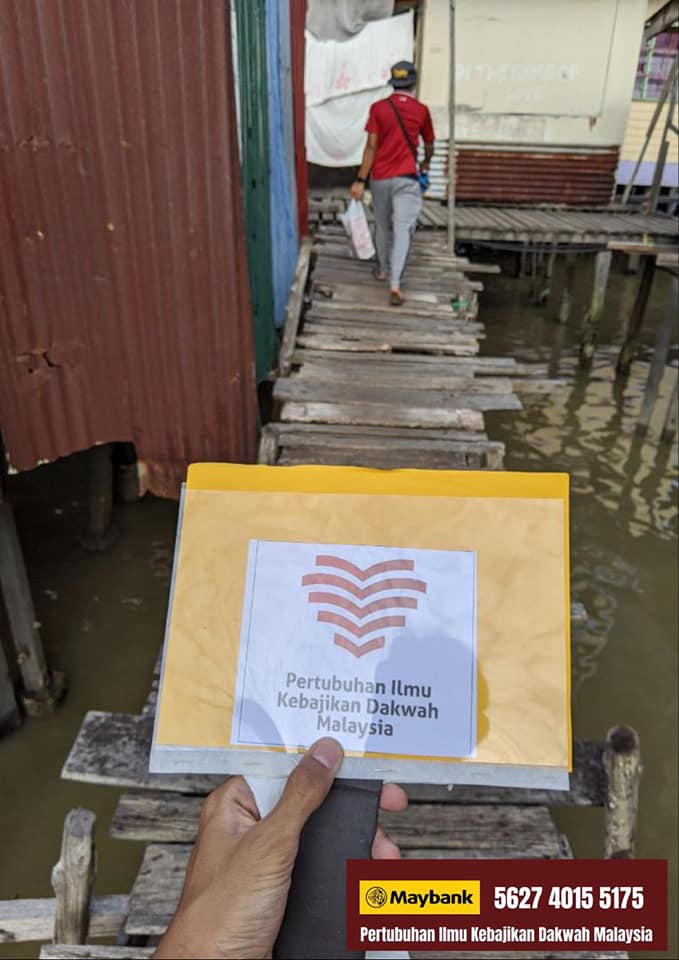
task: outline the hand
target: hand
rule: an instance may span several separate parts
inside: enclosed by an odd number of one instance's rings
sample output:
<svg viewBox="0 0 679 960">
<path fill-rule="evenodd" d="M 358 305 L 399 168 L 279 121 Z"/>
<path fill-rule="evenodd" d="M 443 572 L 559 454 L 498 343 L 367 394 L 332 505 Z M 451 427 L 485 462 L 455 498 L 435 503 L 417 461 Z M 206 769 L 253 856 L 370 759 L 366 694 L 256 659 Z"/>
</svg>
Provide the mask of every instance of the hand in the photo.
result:
<svg viewBox="0 0 679 960">
<path fill-rule="evenodd" d="M 361 201 L 363 197 L 365 189 L 365 184 L 355 179 L 351 186 L 350 191 L 352 198 L 356 200 Z"/>
<path fill-rule="evenodd" d="M 280 800 L 268 816 L 261 819 L 252 792 L 242 777 L 233 777 L 207 797 L 202 809 L 196 843 L 189 861 L 180 902 L 174 917 L 154 954 L 154 958 L 219 958 L 270 958 L 283 918 L 301 831 L 310 815 L 321 805 L 330 789 L 343 758 L 343 750 L 338 742 L 330 738 L 322 738 L 312 745 L 289 777 Z M 384 810 L 399 811 L 407 806 L 407 794 L 399 787 L 389 783 L 383 789 L 380 804 Z M 379 827 L 372 846 L 373 859 L 392 859 L 401 856 L 398 848 Z"/>
</svg>

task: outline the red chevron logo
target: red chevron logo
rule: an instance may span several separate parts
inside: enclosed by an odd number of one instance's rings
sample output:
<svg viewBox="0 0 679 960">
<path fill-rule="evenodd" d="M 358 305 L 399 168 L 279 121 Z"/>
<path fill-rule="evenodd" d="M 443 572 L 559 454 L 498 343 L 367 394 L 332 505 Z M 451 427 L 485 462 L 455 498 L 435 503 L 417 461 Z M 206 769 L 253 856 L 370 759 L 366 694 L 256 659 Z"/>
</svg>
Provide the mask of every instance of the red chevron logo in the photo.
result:
<svg viewBox="0 0 679 960">
<path fill-rule="evenodd" d="M 364 568 L 338 556 L 322 554 L 316 557 L 316 567 L 342 572 L 313 572 L 302 577 L 301 586 L 306 587 L 323 586 L 325 590 L 312 590 L 308 595 L 308 602 L 322 607 L 316 615 L 319 622 L 332 624 L 345 632 L 334 634 L 334 643 L 357 658 L 385 646 L 385 635 L 373 637 L 361 643 L 362 639 L 391 627 L 402 627 L 406 625 L 406 615 L 392 612 L 418 608 L 418 597 L 399 593 L 392 596 L 391 591 L 427 592 L 427 583 L 414 577 L 393 575 L 414 573 L 414 561 L 406 558 L 383 561 Z M 347 594 L 359 601 L 387 592 L 390 594 L 365 603 L 353 601 Z M 326 607 L 339 608 L 339 612 Z M 376 612 L 380 615 L 370 619 Z M 348 632 L 354 639 L 346 637 Z"/>
</svg>

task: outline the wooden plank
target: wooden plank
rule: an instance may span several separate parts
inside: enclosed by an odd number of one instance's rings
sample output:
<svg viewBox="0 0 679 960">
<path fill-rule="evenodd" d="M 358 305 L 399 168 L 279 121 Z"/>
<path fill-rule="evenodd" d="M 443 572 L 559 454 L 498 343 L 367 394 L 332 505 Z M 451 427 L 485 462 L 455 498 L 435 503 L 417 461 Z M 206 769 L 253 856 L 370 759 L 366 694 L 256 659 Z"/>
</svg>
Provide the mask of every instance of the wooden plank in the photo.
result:
<svg viewBox="0 0 679 960">
<path fill-rule="evenodd" d="M 568 849 L 545 807 L 452 807 L 424 804 L 398 815 L 382 814 L 381 819 L 393 839 L 400 844 L 406 857 L 462 858 L 467 859 L 494 858 L 560 858 L 568 854 Z M 130 908 L 125 928 L 127 935 L 159 935 L 164 932 L 176 908 L 191 850 L 191 844 L 174 843 L 152 843 L 146 848 L 142 864 L 130 897 Z"/>
<path fill-rule="evenodd" d="M 55 898 L 40 898 L 36 899 L 16 899 L 0 901 L 0 943 L 51 940 L 54 935 L 57 903 Z M 116 937 L 128 914 L 128 895 L 93 896 L 90 901 L 90 917 L 89 936 L 94 937 Z"/>
<path fill-rule="evenodd" d="M 402 450 L 387 451 L 365 450 L 360 451 L 324 446 L 325 447 L 284 448 L 278 460 L 279 466 L 292 466 L 313 464 L 335 466 L 353 466 L 387 470 L 398 469 L 455 470 L 470 469 L 484 469 L 486 465 L 486 453 L 473 451 L 443 452 L 445 453 Z"/>
<path fill-rule="evenodd" d="M 454 317 L 438 318 L 412 317 L 405 314 L 392 318 L 382 315 L 360 316 L 359 312 L 326 315 L 313 311 L 308 314 L 304 322 L 304 334 L 315 332 L 334 334 L 379 335 L 402 333 L 440 339 L 459 334 L 466 335 L 474 335 L 480 339 L 485 338 L 482 324 Z"/>
<path fill-rule="evenodd" d="M 302 402 L 288 401 L 283 404 L 280 417 L 284 421 L 371 424 L 389 426 L 433 427 L 438 426 L 479 430 L 483 428 L 483 416 L 481 412 L 469 409 L 446 409 L 422 407 L 398 408 L 385 403 L 352 403 Z"/>
<path fill-rule="evenodd" d="M 398 388 L 403 391 L 442 391 L 456 395 L 477 394 L 507 394 L 517 390 L 516 384 L 535 384 L 533 392 L 546 392 L 560 385 L 566 385 L 567 381 L 537 379 L 527 380 L 518 377 L 512 380 L 506 377 L 472 377 L 467 370 L 463 375 L 449 374 L 444 369 L 439 372 L 402 368 L 395 366 L 382 368 L 377 372 L 374 364 L 352 365 L 350 374 L 352 382 L 358 386 L 377 390 L 381 387 L 388 390 Z M 329 365 L 323 367 L 305 364 L 297 372 L 293 372 L 288 380 L 292 383 L 314 385 L 317 392 L 320 385 L 347 385 L 347 371 L 343 364 Z M 525 388 L 527 393 L 531 390 L 530 386 Z"/>
<path fill-rule="evenodd" d="M 379 330 L 363 335 L 337 334 L 310 332 L 299 335 L 297 341 L 298 347 L 309 347 L 314 349 L 330 351 L 389 352 L 393 349 L 423 353 L 431 352 L 455 356 L 470 356 L 478 353 L 479 345 L 477 337 L 467 337 L 460 334 L 451 335 L 442 341 L 437 338 L 419 339 L 415 333 L 406 333 L 385 331 L 381 336 Z"/>
<path fill-rule="evenodd" d="M 312 247 L 312 241 L 310 237 L 304 237 L 301 243 L 296 267 L 292 282 L 288 303 L 286 309 L 284 331 L 279 356 L 278 370 L 280 376 L 286 376 L 290 371 L 291 358 L 294 351 L 298 326 L 301 314 L 305 288 L 307 283 Z"/>
<path fill-rule="evenodd" d="M 359 351 L 343 354 L 340 350 L 331 353 L 310 348 L 297 350 L 293 356 L 293 364 L 299 367 L 303 365 L 336 369 L 346 361 L 352 364 L 352 370 L 368 366 L 379 376 L 383 367 L 388 366 L 417 371 L 427 374 L 444 370 L 456 375 L 473 376 L 518 376 L 534 371 L 537 376 L 547 376 L 548 364 L 519 364 L 514 357 L 489 357 L 481 356 L 467 357 L 439 356 L 428 354 L 382 353 L 377 356 L 372 352 L 361 355 Z M 381 366 L 375 368 L 376 363 Z"/>
<path fill-rule="evenodd" d="M 415 429 L 408 427 L 328 424 L 302 424 L 274 422 L 268 426 L 279 434 L 281 444 L 293 443 L 302 444 L 305 436 L 315 437 L 327 437 L 331 443 L 337 439 L 357 443 L 366 440 L 369 444 L 392 440 L 427 441 L 442 443 L 461 441 L 468 443 L 488 442 L 487 433 L 449 429 Z"/>
<path fill-rule="evenodd" d="M 224 777 L 216 775 L 153 774 L 147 772 L 153 725 L 153 716 L 95 712 L 87 712 L 61 775 L 66 779 L 126 788 L 172 791 L 178 793 L 204 795 L 224 782 Z M 577 613 L 577 608 L 582 606 L 575 603 L 573 610 L 573 624 L 587 617 Z M 590 784 L 590 778 L 585 776 L 583 782 Z M 577 763 L 579 755 L 577 749 L 574 755 Z"/>
<path fill-rule="evenodd" d="M 462 812 L 451 816 L 441 814 L 443 822 L 459 824 L 477 817 L 481 809 L 491 808 L 491 817 L 500 817 L 499 808 L 516 806 L 545 808 L 549 806 L 605 806 L 607 799 L 607 782 L 602 763 L 604 743 L 576 741 L 574 745 L 574 767 L 568 791 L 550 791 L 513 788 L 462 786 L 405 785 L 411 804 L 407 820 L 401 823 L 427 824 L 430 811 L 442 804 L 462 808 Z M 112 822 L 111 834 L 114 838 L 150 842 L 193 842 L 202 801 L 200 797 L 175 795 L 164 792 L 122 794 Z M 395 826 L 390 823 L 389 829 L 400 836 L 398 824 L 403 814 L 394 815 Z M 419 834 L 414 828 L 411 832 L 417 845 L 423 846 Z M 420 804 L 426 805 L 417 812 Z M 439 842 L 436 846 L 448 846 Z"/>
<path fill-rule="evenodd" d="M 408 390 L 360 381 L 346 383 L 328 382 L 321 390 L 317 381 L 286 378 L 277 382 L 274 391 L 274 398 L 279 401 L 303 401 L 316 402 L 316 398 L 322 397 L 325 404 L 350 405 L 362 404 L 371 405 L 389 405 L 402 411 L 399 415 L 404 416 L 411 410 L 428 410 L 434 412 L 437 418 L 453 413 L 457 410 L 521 410 L 521 401 L 511 390 L 511 386 L 508 382 L 504 393 L 483 390 L 483 383 L 473 390 L 458 392 L 454 390 Z"/>
<path fill-rule="evenodd" d="M 271 430 L 269 426 L 265 426 L 262 431 L 260 438 L 257 463 L 261 465 L 272 465 L 276 463 L 278 448 L 277 434 Z"/>
<path fill-rule="evenodd" d="M 559 857 L 561 853 L 560 835 L 545 805 L 538 804 L 519 806 L 511 804 L 461 804 L 420 802 L 412 804 L 405 812 L 395 814 L 381 812 L 380 821 L 394 841 L 405 851 L 409 849 L 438 849 L 455 856 L 458 851 L 477 850 L 477 856 L 484 856 L 487 848 L 503 849 L 505 856 L 542 856 Z M 156 843 L 189 844 L 195 841 L 202 802 L 200 797 L 173 796 L 165 793 L 146 794 L 125 794 L 121 797 L 113 819 L 111 834 L 113 838 Z M 134 909 L 135 890 L 131 895 L 130 914 Z"/>
<path fill-rule="evenodd" d="M 107 945 L 82 945 L 46 944 L 41 947 L 40 954 L 40 960 L 143 960 L 153 957 L 156 947 L 117 946 Z"/>
<path fill-rule="evenodd" d="M 129 787 L 133 786 L 152 789 L 164 789 L 187 793 L 207 793 L 223 782 L 224 777 L 200 775 L 149 774 L 148 768 L 153 722 L 153 715 L 138 716 L 97 711 L 88 711 L 61 773 L 62 778 L 84 782 Z"/>
</svg>

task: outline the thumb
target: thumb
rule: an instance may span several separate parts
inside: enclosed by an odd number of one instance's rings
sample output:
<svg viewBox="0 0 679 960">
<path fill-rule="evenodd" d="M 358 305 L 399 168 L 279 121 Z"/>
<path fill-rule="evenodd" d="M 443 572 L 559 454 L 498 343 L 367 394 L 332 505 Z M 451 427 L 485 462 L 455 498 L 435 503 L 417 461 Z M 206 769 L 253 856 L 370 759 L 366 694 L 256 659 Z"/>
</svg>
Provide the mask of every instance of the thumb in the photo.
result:
<svg viewBox="0 0 679 960">
<path fill-rule="evenodd" d="M 344 756 L 343 748 L 340 743 L 332 738 L 322 738 L 313 743 L 288 778 L 282 796 L 271 814 L 272 818 L 283 820 L 287 828 L 299 833 L 310 816 L 324 801 L 333 783 Z"/>
</svg>

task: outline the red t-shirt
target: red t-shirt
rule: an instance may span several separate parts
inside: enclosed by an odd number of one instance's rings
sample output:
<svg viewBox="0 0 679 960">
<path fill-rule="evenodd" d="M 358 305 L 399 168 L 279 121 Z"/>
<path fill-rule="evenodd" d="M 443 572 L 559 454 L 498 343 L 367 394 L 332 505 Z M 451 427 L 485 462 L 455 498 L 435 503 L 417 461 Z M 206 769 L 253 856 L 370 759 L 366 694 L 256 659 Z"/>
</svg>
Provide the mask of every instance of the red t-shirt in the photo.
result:
<svg viewBox="0 0 679 960">
<path fill-rule="evenodd" d="M 410 176 L 417 173 L 417 165 L 389 101 L 393 101 L 400 115 L 411 142 L 417 147 L 421 135 L 425 143 L 432 143 L 435 138 L 430 112 L 427 107 L 411 95 L 395 92 L 388 98 L 378 101 L 371 106 L 368 121 L 365 128 L 367 132 L 377 134 L 378 138 L 377 148 L 371 174 L 372 179 L 387 179 L 399 176 Z"/>
</svg>

